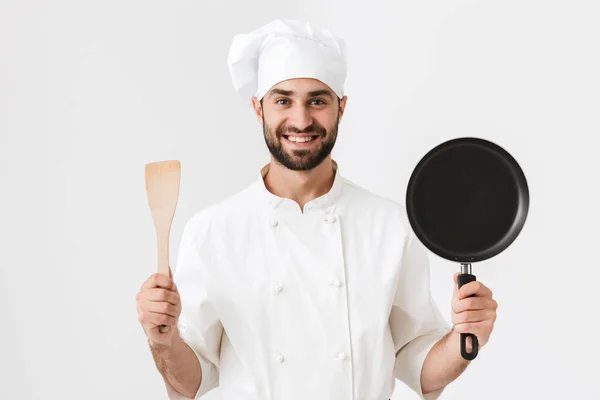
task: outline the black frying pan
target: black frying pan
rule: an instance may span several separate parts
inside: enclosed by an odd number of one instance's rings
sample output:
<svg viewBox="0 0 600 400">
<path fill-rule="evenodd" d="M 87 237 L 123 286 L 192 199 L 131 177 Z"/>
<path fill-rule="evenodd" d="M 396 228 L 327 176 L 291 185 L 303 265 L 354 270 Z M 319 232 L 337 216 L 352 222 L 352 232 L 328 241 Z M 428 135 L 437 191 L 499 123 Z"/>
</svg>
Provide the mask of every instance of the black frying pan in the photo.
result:
<svg viewBox="0 0 600 400">
<path fill-rule="evenodd" d="M 432 149 L 419 162 L 412 173 L 407 186 L 406 205 L 409 221 L 416 235 L 427 248 L 440 257 L 461 263 L 461 273 L 458 278 L 458 287 L 477 279 L 471 272 L 471 263 L 486 260 L 505 250 L 517 237 L 524 225 L 529 207 L 529 190 L 524 174 L 517 162 L 506 150 L 487 140 L 467 137 L 449 140 Z M 461 335 L 461 356 L 470 361 L 477 356 L 478 348 L 477 336 L 469 333 Z M 470 336 L 473 350 L 467 353 L 466 340 Z"/>
</svg>

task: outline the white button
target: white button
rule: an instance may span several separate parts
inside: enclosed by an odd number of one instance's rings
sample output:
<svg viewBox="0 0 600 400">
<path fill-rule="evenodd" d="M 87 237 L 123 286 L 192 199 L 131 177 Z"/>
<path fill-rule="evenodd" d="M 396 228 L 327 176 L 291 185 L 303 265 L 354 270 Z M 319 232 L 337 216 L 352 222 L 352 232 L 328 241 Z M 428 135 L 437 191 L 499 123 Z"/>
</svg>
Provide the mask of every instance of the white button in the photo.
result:
<svg viewBox="0 0 600 400">
<path fill-rule="evenodd" d="M 274 293 L 276 294 L 280 294 L 282 292 L 283 288 L 281 285 L 276 285 L 274 288 Z"/>
<path fill-rule="evenodd" d="M 342 282 L 341 281 L 336 279 L 337 280 L 335 280 L 331 283 L 333 287 L 340 288 L 342 286 Z"/>
<path fill-rule="evenodd" d="M 270 222 L 270 223 L 272 227 L 276 227 L 278 225 L 278 221 L 276 219 L 272 219 Z"/>
<path fill-rule="evenodd" d="M 342 360 L 344 360 L 346 358 L 346 354 L 343 352 L 342 352 L 338 354 L 337 357 Z"/>
<path fill-rule="evenodd" d="M 276 360 L 281 363 L 284 361 L 284 357 L 283 354 L 279 353 L 276 357 Z"/>
<path fill-rule="evenodd" d="M 327 223 L 332 223 L 336 221 L 336 219 L 335 215 L 327 215 L 325 219 Z"/>
</svg>

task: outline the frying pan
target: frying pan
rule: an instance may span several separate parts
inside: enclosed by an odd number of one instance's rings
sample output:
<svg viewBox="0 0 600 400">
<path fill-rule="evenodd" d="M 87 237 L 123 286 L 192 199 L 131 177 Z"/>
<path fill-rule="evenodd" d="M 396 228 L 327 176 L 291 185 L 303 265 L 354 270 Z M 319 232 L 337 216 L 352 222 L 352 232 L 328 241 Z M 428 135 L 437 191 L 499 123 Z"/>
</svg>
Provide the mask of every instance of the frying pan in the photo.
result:
<svg viewBox="0 0 600 400">
<path fill-rule="evenodd" d="M 487 260 L 505 250 L 517 237 L 523 228 L 529 208 L 529 191 L 525 175 L 516 160 L 499 145 L 480 138 L 464 137 L 444 142 L 432 149 L 418 162 L 409 179 L 406 194 L 406 206 L 408 218 L 415 235 L 431 251 L 441 258 L 461 263 L 461 273 L 458 277 L 458 288 L 477 279 L 472 273 L 471 263 Z M 470 361 L 478 355 L 478 338 L 472 333 L 461 333 L 461 356 Z M 471 337 L 472 351 L 468 353 L 466 339 Z"/>
</svg>

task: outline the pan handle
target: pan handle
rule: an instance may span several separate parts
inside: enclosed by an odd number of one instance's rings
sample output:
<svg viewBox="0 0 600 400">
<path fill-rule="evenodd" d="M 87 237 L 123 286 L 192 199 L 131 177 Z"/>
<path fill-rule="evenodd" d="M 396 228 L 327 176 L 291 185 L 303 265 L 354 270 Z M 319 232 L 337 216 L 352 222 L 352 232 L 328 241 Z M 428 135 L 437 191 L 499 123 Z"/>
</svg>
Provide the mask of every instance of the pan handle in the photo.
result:
<svg viewBox="0 0 600 400">
<path fill-rule="evenodd" d="M 478 353 L 478 342 L 477 338 L 474 334 L 468 333 L 460 333 L 461 351 L 461 356 L 466 360 L 471 360 L 475 359 Z M 471 274 L 471 264 L 461 264 L 461 273 L 458 277 L 458 288 L 462 287 L 463 285 L 476 280 L 476 276 Z M 472 349 L 471 353 L 467 352 L 467 338 L 471 338 Z M 467 297 L 472 297 L 475 295 L 471 295 Z"/>
</svg>

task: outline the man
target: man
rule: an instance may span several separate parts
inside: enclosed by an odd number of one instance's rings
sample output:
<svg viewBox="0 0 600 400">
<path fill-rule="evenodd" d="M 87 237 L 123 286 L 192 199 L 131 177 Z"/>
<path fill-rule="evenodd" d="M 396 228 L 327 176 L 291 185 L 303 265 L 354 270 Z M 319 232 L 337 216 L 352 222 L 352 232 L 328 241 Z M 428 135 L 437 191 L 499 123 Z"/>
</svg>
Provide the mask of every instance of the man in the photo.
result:
<svg viewBox="0 0 600 400">
<path fill-rule="evenodd" d="M 496 315 L 496 304 L 489 289 L 479 282 L 468 283 L 458 291 L 454 277 L 453 328 L 449 327 L 430 297 L 428 255 L 411 230 L 402 205 L 376 195 L 342 177 L 331 155 L 347 102 L 343 87 L 346 75 L 344 43 L 326 31 L 316 29 L 306 22 L 277 20 L 251 33 L 235 36 L 228 60 L 234 86 L 240 95 L 251 104 L 264 132 L 264 139 L 272 155 L 270 163 L 261 168 L 259 179 L 242 191 L 197 213 L 185 225 L 173 279 L 154 274 L 146 281 L 137 297 L 139 318 L 171 400 L 199 398 L 218 385 L 223 399 L 268 400 L 326 399 L 382 400 L 391 397 L 397 377 L 424 399 L 437 399 L 445 387 L 462 373 L 469 363 L 460 357 L 460 332 L 475 333 L 482 348 L 489 338 Z M 158 331 L 160 323 L 172 327 L 166 334 Z"/>
</svg>

